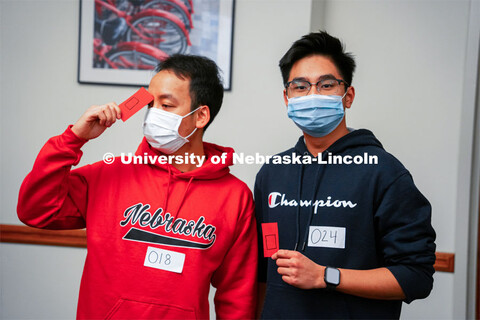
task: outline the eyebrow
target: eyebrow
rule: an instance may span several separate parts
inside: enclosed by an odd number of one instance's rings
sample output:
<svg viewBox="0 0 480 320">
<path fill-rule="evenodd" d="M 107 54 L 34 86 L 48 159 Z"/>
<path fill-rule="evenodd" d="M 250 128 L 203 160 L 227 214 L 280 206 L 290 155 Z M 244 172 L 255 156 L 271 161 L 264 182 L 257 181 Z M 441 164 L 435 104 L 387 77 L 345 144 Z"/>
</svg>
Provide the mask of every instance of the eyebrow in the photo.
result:
<svg viewBox="0 0 480 320">
<path fill-rule="evenodd" d="M 178 103 L 178 100 L 171 94 L 162 94 L 157 97 L 160 99 L 168 99 L 172 100 L 172 102 L 177 103 Z"/>
<path fill-rule="evenodd" d="M 336 79 L 336 77 L 332 74 L 324 74 L 326 75 L 322 75 L 317 78 L 318 79 L 317 81 L 328 79 Z M 292 80 L 293 81 L 308 81 L 307 78 L 303 77 L 297 77 Z"/>
</svg>

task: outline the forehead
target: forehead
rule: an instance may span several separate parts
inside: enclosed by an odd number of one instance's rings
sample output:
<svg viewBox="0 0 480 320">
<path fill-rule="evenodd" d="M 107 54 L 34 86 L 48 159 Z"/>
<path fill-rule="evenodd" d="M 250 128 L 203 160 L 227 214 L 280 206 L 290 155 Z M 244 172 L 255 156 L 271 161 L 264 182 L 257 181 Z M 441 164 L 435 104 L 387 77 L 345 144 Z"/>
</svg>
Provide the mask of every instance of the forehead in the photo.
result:
<svg viewBox="0 0 480 320">
<path fill-rule="evenodd" d="M 342 78 L 337 68 L 331 59 L 325 56 L 317 55 L 312 55 L 303 58 L 294 63 L 290 72 L 288 81 L 290 81 L 296 78 L 305 78 L 310 81 L 314 81 L 321 77 L 322 75 L 326 75 L 330 74 L 334 76 L 338 79 Z"/>
<path fill-rule="evenodd" d="M 151 80 L 149 86 L 149 91 L 153 94 L 164 94 L 168 93 L 170 94 L 174 93 L 181 94 L 186 94 L 189 96 L 190 83 L 190 79 L 186 78 L 181 78 L 174 73 L 173 71 L 169 70 L 162 70 L 155 75 Z"/>
</svg>

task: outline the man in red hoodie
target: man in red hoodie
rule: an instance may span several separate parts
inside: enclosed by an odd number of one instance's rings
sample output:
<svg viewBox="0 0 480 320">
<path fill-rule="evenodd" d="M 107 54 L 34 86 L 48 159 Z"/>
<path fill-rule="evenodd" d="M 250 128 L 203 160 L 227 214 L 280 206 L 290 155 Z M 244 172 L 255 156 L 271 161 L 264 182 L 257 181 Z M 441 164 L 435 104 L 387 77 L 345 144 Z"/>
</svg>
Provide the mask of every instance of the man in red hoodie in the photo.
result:
<svg viewBox="0 0 480 320">
<path fill-rule="evenodd" d="M 78 319 L 156 319 L 171 318 L 180 319 L 209 318 L 208 292 L 211 284 L 216 288 L 215 309 L 218 318 L 253 318 L 255 309 L 257 244 L 251 192 L 245 184 L 228 172 L 232 161 L 233 149 L 202 142 L 203 132 L 219 111 L 223 98 L 223 89 L 217 67 L 213 61 L 199 56 L 174 55 L 159 65 L 148 89 L 155 99 L 149 106 L 143 127 L 145 137 L 135 154 L 151 161 L 141 164 L 127 163 L 118 158 L 111 164 L 99 162 L 72 170 L 82 156 L 81 148 L 88 140 L 96 138 L 121 118 L 121 109 L 114 103 L 90 107 L 73 126 L 69 126 L 64 133 L 49 140 L 41 150 L 31 171 L 21 186 L 17 211 L 21 221 L 30 226 L 48 229 L 64 229 L 87 228 L 87 242 L 88 252 L 82 278 L 77 313 Z M 166 163 L 157 159 L 176 156 L 203 160 Z"/>
</svg>

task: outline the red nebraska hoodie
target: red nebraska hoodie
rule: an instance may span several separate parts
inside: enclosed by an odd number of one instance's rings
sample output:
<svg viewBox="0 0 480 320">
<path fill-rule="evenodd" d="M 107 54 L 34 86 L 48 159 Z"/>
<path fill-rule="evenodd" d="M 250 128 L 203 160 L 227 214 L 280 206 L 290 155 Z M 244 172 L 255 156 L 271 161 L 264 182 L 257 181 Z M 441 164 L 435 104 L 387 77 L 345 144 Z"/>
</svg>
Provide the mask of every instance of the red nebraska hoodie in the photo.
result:
<svg viewBox="0 0 480 320">
<path fill-rule="evenodd" d="M 88 250 L 81 283 L 77 314 L 78 319 L 205 319 L 209 317 L 208 293 L 211 284 L 216 287 L 215 304 L 217 318 L 254 318 L 256 298 L 257 244 L 251 192 L 245 184 L 230 174 L 228 166 L 232 164 L 233 150 L 204 142 L 204 149 L 208 158 L 202 166 L 192 171 L 182 173 L 170 164 L 123 164 L 118 156 L 112 164 L 101 162 L 71 170 L 79 161 L 82 155 L 81 148 L 87 141 L 76 137 L 69 127 L 62 135 L 51 138 L 40 151 L 33 168 L 21 186 L 17 210 L 20 220 L 30 226 L 48 229 L 73 229 L 86 227 Z M 163 154 L 151 148 L 144 138 L 137 151 L 137 155 L 155 157 Z M 212 156 L 228 153 L 226 163 L 212 164 Z"/>
</svg>

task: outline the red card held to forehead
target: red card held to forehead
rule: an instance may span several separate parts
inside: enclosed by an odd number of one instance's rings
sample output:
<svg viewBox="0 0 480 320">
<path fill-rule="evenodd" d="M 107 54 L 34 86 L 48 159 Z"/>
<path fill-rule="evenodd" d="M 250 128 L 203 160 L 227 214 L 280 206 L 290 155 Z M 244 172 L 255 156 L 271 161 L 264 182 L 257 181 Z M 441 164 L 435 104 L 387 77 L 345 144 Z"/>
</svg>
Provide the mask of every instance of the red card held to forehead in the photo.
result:
<svg viewBox="0 0 480 320">
<path fill-rule="evenodd" d="M 142 87 L 136 93 L 126 100 L 119 105 L 122 113 L 122 117 L 121 118 L 124 122 L 141 109 L 146 105 L 153 101 L 153 97 L 146 89 Z"/>
<path fill-rule="evenodd" d="M 276 222 L 272 223 L 262 223 L 262 233 L 263 241 L 264 257 L 270 257 L 276 252 L 279 250 L 278 233 L 278 226 Z"/>
</svg>

